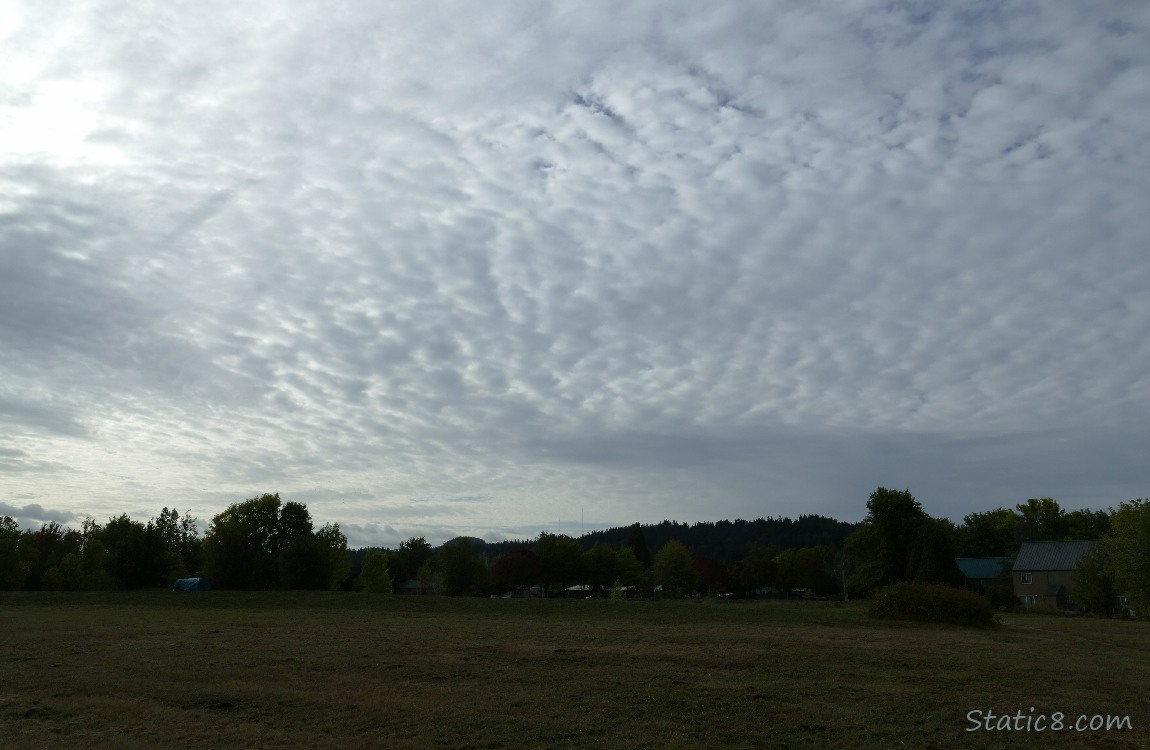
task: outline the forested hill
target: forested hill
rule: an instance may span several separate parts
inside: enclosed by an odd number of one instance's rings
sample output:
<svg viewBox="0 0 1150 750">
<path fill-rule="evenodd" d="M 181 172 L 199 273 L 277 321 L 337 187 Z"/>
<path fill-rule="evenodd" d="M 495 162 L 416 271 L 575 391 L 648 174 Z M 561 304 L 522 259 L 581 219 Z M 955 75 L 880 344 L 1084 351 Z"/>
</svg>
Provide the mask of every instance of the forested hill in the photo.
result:
<svg viewBox="0 0 1150 750">
<path fill-rule="evenodd" d="M 817 515 L 804 515 L 795 520 L 788 518 L 760 518 L 752 521 L 744 520 L 686 523 L 668 520 L 652 525 L 640 525 L 648 549 L 655 553 L 673 538 L 682 542 L 694 556 L 710 557 L 727 564 L 739 561 L 755 546 L 783 549 L 812 547 L 824 545 L 840 550 L 845 538 L 858 527 L 858 523 L 849 523 Z M 629 545 L 633 526 L 625 526 L 587 533 L 576 539 L 585 550 L 601 542 L 616 548 Z M 482 545 L 487 556 L 498 555 L 515 548 L 530 546 L 531 542 L 521 541 Z"/>
</svg>

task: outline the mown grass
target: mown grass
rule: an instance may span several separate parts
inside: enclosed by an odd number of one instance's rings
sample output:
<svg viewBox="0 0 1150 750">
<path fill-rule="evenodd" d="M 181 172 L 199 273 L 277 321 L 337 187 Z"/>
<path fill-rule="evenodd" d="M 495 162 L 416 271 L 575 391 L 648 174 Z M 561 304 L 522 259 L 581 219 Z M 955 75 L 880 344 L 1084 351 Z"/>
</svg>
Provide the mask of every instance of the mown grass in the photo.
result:
<svg viewBox="0 0 1150 750">
<path fill-rule="evenodd" d="M 346 747 L 847 748 L 1150 747 L 1150 717 L 1144 695 L 1150 672 L 1147 623 L 1014 615 L 998 630 L 871 621 L 864 607 L 821 603 L 542 601 L 383 597 L 344 593 L 160 592 L 109 594 L 0 594 L 0 747 Z M 1128 716 L 1134 729 L 1108 732 L 968 732 L 967 711 L 1028 712 Z"/>
</svg>

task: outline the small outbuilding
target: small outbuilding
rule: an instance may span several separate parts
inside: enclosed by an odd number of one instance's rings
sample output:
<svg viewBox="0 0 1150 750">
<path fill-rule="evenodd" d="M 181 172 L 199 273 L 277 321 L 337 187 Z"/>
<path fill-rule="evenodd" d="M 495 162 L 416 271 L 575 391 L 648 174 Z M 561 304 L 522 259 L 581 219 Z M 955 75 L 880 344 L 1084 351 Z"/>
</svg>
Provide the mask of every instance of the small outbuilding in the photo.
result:
<svg viewBox="0 0 1150 750">
<path fill-rule="evenodd" d="M 172 591 L 205 591 L 214 589 L 211 583 L 207 578 L 198 577 L 194 578 L 185 578 L 177 579 L 173 585 Z"/>
<path fill-rule="evenodd" d="M 956 565 L 965 577 L 967 586 L 972 589 L 983 592 L 992 587 L 1000 585 L 1008 589 L 1011 585 L 1011 574 L 1015 559 L 1010 557 L 984 557 L 980 558 L 955 558 Z"/>
</svg>

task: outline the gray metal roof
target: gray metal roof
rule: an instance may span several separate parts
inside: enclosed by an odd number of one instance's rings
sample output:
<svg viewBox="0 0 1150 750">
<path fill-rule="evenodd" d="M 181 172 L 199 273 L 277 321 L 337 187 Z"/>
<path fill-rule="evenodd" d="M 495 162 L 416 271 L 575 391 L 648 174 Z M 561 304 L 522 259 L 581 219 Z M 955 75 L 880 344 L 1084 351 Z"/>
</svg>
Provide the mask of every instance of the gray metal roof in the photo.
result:
<svg viewBox="0 0 1150 750">
<path fill-rule="evenodd" d="M 1008 571 L 1014 562 L 1014 558 L 1006 557 L 986 557 L 984 558 L 956 558 L 955 561 L 960 570 L 966 578 L 971 580 L 996 578 L 1003 572 L 1004 566 Z"/>
<path fill-rule="evenodd" d="M 1014 564 L 1014 571 L 1069 571 L 1076 570 L 1079 557 L 1096 546 L 1098 541 L 1043 541 L 1039 542 L 1023 542 Z"/>
</svg>

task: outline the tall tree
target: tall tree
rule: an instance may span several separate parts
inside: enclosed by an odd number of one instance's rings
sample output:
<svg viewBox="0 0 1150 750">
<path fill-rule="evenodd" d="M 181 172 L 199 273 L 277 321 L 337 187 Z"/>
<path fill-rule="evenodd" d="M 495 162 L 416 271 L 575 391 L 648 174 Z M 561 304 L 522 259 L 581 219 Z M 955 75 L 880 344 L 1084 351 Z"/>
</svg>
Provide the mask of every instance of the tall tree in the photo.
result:
<svg viewBox="0 0 1150 750">
<path fill-rule="evenodd" d="M 586 581 L 592 586 L 594 591 L 601 591 L 611 587 L 618 576 L 616 561 L 616 550 L 604 542 L 599 542 L 582 554 L 582 566 L 586 573 Z"/>
<path fill-rule="evenodd" d="M 780 551 L 772 545 L 753 544 L 745 556 L 733 566 L 734 577 L 736 586 L 744 592 L 759 590 L 765 587 L 777 587 L 777 567 L 776 559 Z"/>
<path fill-rule="evenodd" d="M 332 567 L 342 549 L 346 550 L 346 541 L 336 526 L 319 535 L 314 532 L 310 513 L 304 504 L 294 502 L 282 503 L 278 493 L 263 495 L 232 505 L 213 518 L 203 544 L 205 572 L 221 588 L 252 589 L 298 588 L 329 589 L 336 574 Z"/>
<path fill-rule="evenodd" d="M 338 524 L 332 523 L 326 523 L 315 534 L 316 539 L 323 549 L 326 559 L 328 574 L 328 589 L 337 589 L 348 577 L 351 571 L 351 562 L 346 537 L 342 532 Z"/>
<path fill-rule="evenodd" d="M 565 535 L 557 535 L 542 531 L 532 548 L 541 566 L 542 585 L 548 589 L 556 588 L 560 589 L 581 582 L 584 575 L 582 549 L 576 541 Z"/>
<path fill-rule="evenodd" d="M 388 570 L 388 556 L 380 550 L 370 550 L 363 558 L 360 575 L 360 581 L 363 591 L 370 593 L 393 594 L 394 590 L 393 582 Z"/>
<path fill-rule="evenodd" d="M 890 583 L 907 580 L 911 548 L 925 520 L 929 518 L 922 507 L 909 491 L 898 491 L 879 486 L 867 502 L 868 515 L 858 530 L 846 542 L 848 564 L 853 569 L 852 582 L 866 592 Z"/>
<path fill-rule="evenodd" d="M 943 583 L 958 587 L 962 585 L 964 578 L 956 563 L 953 540 L 955 530 L 948 520 L 927 518 L 920 522 L 919 531 L 910 545 L 906 580 L 928 583 Z"/>
<path fill-rule="evenodd" d="M 14 519 L 9 516 L 2 516 L 0 520 L 0 590 L 18 590 L 23 588 L 29 571 L 29 566 L 21 559 L 20 550 L 20 542 L 24 534 Z"/>
<path fill-rule="evenodd" d="M 1066 524 L 1066 535 L 1068 539 L 1081 540 L 1098 540 L 1109 533 L 1111 529 L 1110 513 L 1100 510 L 1079 509 L 1065 514 Z"/>
<path fill-rule="evenodd" d="M 683 543 L 676 540 L 671 540 L 662 547 L 656 556 L 653 563 L 653 572 L 655 582 L 663 587 L 664 591 L 676 596 L 682 596 L 692 591 L 696 581 L 696 576 L 691 555 Z"/>
<path fill-rule="evenodd" d="M 491 582 L 500 589 L 506 591 L 517 587 L 535 585 L 541 581 L 541 567 L 538 559 L 533 551 L 529 549 L 519 549 L 509 551 L 496 559 L 491 568 L 490 574 Z"/>
<path fill-rule="evenodd" d="M 653 559 L 644 534 L 641 524 L 637 522 L 630 527 L 629 537 L 627 545 L 632 551 L 643 569 L 649 571 L 653 563 Z"/>
<path fill-rule="evenodd" d="M 1117 593 L 1112 575 L 1109 570 L 1110 560 L 1106 547 L 1100 544 L 1078 558 L 1077 567 L 1073 575 L 1076 602 L 1098 617 L 1109 617 Z"/>
<path fill-rule="evenodd" d="M 1050 498 L 1032 499 L 1015 506 L 1020 516 L 1018 525 L 1019 541 L 1041 541 L 1065 539 L 1069 530 L 1068 520 L 1064 511 L 1056 501 Z"/>
<path fill-rule="evenodd" d="M 276 545 L 281 501 L 278 493 L 266 494 L 233 505 L 211 519 L 204 542 L 204 564 L 206 573 L 217 587 L 235 589 L 278 589 L 279 575 L 276 557 L 280 550 Z"/>
<path fill-rule="evenodd" d="M 1111 534 L 1103 539 L 1103 543 L 1110 558 L 1110 567 L 1117 589 L 1129 597 L 1134 609 L 1143 617 L 1150 608 L 1150 521 L 1150 500 L 1140 499 L 1121 503 L 1111 516 Z"/>
<path fill-rule="evenodd" d="M 990 511 L 973 513 L 966 515 L 956 537 L 956 554 L 961 557 L 1010 557 L 1016 554 L 1019 546 L 1018 515 L 1010 509 L 1000 507 Z"/>
<path fill-rule="evenodd" d="M 150 523 L 146 524 L 130 519 L 125 513 L 109 520 L 104 526 L 99 537 L 106 551 L 106 568 L 119 588 L 132 589 L 168 585 L 173 561 L 168 555 L 160 530 Z"/>
<path fill-rule="evenodd" d="M 696 576 L 696 581 L 700 591 L 717 594 L 725 592 L 729 589 L 730 577 L 728 568 L 719 560 L 713 557 L 696 555 L 693 559 L 693 565 Z"/>
<path fill-rule="evenodd" d="M 439 555 L 443 584 L 447 594 L 456 596 L 474 593 L 485 585 L 486 569 L 483 563 L 474 552 L 470 540 L 466 537 L 459 537 L 440 548 Z"/>
<path fill-rule="evenodd" d="M 645 587 L 647 575 L 642 566 L 636 558 L 633 550 L 629 547 L 623 547 L 617 551 L 615 563 L 617 580 L 622 587 Z"/>
<path fill-rule="evenodd" d="M 793 565 L 795 579 L 799 586 L 807 590 L 817 593 L 826 593 L 834 590 L 836 586 L 833 574 L 834 551 L 828 546 L 822 545 L 814 547 L 808 547 L 797 550 Z"/>
<path fill-rule="evenodd" d="M 852 590 L 865 595 L 882 586 L 908 580 L 956 584 L 959 579 L 954 560 L 953 526 L 947 521 L 931 518 L 909 491 L 897 491 L 881 487 L 871 494 L 867 504 L 868 516 L 847 541 L 845 552 Z"/>
<path fill-rule="evenodd" d="M 399 548 L 394 558 L 396 564 L 392 572 L 394 582 L 401 583 L 417 578 L 420 569 L 433 556 L 433 549 L 423 536 L 411 538 L 400 543 Z"/>
</svg>

